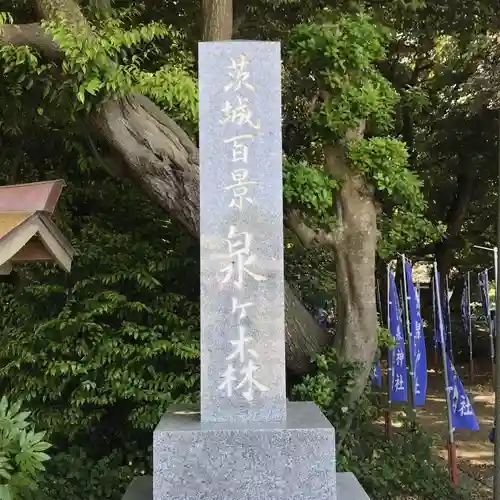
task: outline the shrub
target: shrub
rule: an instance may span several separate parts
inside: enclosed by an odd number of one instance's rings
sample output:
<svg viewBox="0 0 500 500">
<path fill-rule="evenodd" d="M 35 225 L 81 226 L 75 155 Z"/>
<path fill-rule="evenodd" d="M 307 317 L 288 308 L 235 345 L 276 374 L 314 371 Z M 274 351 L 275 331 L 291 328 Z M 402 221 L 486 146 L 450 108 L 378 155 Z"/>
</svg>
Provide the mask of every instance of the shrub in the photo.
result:
<svg viewBox="0 0 500 500">
<path fill-rule="evenodd" d="M 70 207 L 65 206 L 66 198 L 61 199 L 60 217 L 73 211 L 77 216 L 68 217 L 70 224 L 65 230 L 78 253 L 74 260 L 71 274 L 66 275 L 52 265 L 30 265 L 18 269 L 19 287 L 0 286 L 0 311 L 6 312 L 0 320 L 0 392 L 14 399 L 21 398 L 28 401 L 36 419 L 50 429 L 52 443 L 64 445 L 84 442 L 94 451 L 98 446 L 103 456 L 131 440 L 140 428 L 146 433 L 154 427 L 165 410 L 171 403 L 197 400 L 199 384 L 199 283 L 196 245 L 129 186 L 118 185 L 110 178 L 95 172 L 87 177 L 84 173 L 74 173 Z"/>
<path fill-rule="evenodd" d="M 368 392 L 363 393 L 354 406 L 349 404 L 351 388 L 355 385 L 358 368 L 355 364 L 342 362 L 339 359 L 335 349 L 331 348 L 324 353 L 316 356 L 314 362 L 315 368 L 313 372 L 303 377 L 302 381 L 294 386 L 292 390 L 292 397 L 298 400 L 313 401 L 322 408 L 325 414 L 336 428 L 342 428 L 353 425 L 359 425 L 363 422 L 372 420 L 378 410 L 371 402 L 368 396 Z"/>
<path fill-rule="evenodd" d="M 149 474 L 151 467 L 150 460 L 151 450 L 138 450 L 128 453 L 121 450 L 114 450 L 107 456 L 94 460 L 83 447 L 70 447 L 67 452 L 59 452 L 54 455 L 47 469 L 47 473 L 40 484 L 38 500 L 52 500 L 56 498 L 70 498 L 74 500 L 121 500 L 125 491 L 133 478 L 142 474 Z"/>
</svg>

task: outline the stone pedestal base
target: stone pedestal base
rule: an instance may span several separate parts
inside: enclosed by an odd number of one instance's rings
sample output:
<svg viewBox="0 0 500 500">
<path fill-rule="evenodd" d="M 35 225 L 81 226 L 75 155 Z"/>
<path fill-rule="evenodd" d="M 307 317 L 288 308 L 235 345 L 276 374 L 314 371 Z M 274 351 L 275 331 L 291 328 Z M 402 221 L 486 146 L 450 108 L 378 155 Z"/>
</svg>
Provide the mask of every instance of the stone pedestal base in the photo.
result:
<svg viewBox="0 0 500 500">
<path fill-rule="evenodd" d="M 368 496 L 364 491 L 354 475 L 351 473 L 336 473 L 337 487 L 337 500 L 370 500 Z M 152 476 L 143 476 L 137 478 L 132 482 L 122 500 L 153 500 L 153 480 Z M 260 500 L 266 500 L 264 499 L 257 499 Z"/>
<path fill-rule="evenodd" d="M 249 424 L 201 423 L 199 412 L 189 408 L 175 407 L 165 414 L 154 432 L 154 463 L 153 490 L 153 500 L 335 500 L 335 442 L 334 429 L 314 403 L 290 402 L 287 406 L 287 420 L 283 423 L 253 423 Z"/>
</svg>

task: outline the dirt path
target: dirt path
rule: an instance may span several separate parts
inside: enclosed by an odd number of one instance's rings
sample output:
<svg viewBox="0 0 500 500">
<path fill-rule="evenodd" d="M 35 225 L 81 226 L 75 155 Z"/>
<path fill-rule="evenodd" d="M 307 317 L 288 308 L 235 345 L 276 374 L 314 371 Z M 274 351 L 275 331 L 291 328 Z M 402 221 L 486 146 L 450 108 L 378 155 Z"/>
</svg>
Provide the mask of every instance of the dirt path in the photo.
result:
<svg viewBox="0 0 500 500">
<path fill-rule="evenodd" d="M 493 445 L 489 440 L 489 434 L 493 424 L 494 408 L 494 395 L 492 391 L 491 368 L 488 363 L 482 363 L 477 370 L 473 386 L 468 379 L 468 365 L 460 365 L 456 367 L 472 402 L 480 427 L 479 431 L 456 430 L 455 434 L 459 467 L 472 476 L 492 487 L 493 463 Z M 440 449 L 439 453 L 443 458 L 447 458 L 446 447 L 447 425 L 446 402 L 444 394 L 444 383 L 442 371 L 429 370 L 429 378 L 428 395 L 425 407 L 419 410 L 418 419 L 420 423 L 434 439 Z"/>
</svg>

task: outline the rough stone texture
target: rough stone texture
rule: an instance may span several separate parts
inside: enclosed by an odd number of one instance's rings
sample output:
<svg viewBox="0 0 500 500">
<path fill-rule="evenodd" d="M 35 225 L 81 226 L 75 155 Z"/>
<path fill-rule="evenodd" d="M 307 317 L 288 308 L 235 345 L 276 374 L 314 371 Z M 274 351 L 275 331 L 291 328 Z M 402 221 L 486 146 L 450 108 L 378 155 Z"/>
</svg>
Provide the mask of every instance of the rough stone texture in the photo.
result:
<svg viewBox="0 0 500 500">
<path fill-rule="evenodd" d="M 164 416 L 154 432 L 154 474 L 153 487 L 155 500 L 284 500 L 335 500 L 335 444 L 334 429 L 315 404 L 291 402 L 287 406 L 287 423 L 201 423 L 199 412 L 187 407 L 178 407 Z"/>
<path fill-rule="evenodd" d="M 337 473 L 336 475 L 337 487 L 337 500 L 370 500 L 370 499 L 359 483 L 355 476 L 351 473 Z M 153 480 L 152 476 L 144 476 L 137 478 L 132 482 L 122 500 L 153 500 Z M 282 500 L 287 500 L 286 495 Z"/>
<path fill-rule="evenodd" d="M 201 417 L 204 422 L 263 422 L 284 421 L 286 416 L 283 247 L 280 50 L 279 42 L 208 42 L 199 44 L 200 190 L 201 290 Z M 238 340 L 246 338 L 238 354 Z"/>
</svg>

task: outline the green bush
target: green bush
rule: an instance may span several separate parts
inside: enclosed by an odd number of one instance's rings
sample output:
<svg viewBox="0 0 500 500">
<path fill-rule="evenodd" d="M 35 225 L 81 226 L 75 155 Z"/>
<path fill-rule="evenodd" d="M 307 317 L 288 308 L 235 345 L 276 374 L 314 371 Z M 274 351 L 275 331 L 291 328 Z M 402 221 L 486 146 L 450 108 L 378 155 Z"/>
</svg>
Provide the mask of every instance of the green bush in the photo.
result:
<svg viewBox="0 0 500 500">
<path fill-rule="evenodd" d="M 368 392 L 363 393 L 354 406 L 350 404 L 350 395 L 351 389 L 354 385 L 358 368 L 355 364 L 340 362 L 335 349 L 331 348 L 324 353 L 315 357 L 314 364 L 315 368 L 314 372 L 303 377 L 302 381 L 294 386 L 292 390 L 292 397 L 297 400 L 312 401 L 322 408 L 325 414 L 336 428 L 343 428 L 347 426 L 359 425 L 363 422 L 370 421 L 375 417 L 377 410 L 368 397 Z"/>
<path fill-rule="evenodd" d="M 31 497 L 37 487 L 38 472 L 46 470 L 43 463 L 50 458 L 45 452 L 51 445 L 44 441 L 45 432 L 35 432 L 32 425 L 27 420 L 30 415 L 28 411 L 21 411 L 21 402 L 10 405 L 4 395 L 0 400 L 0 500 L 24 500 Z"/>
<path fill-rule="evenodd" d="M 389 500 L 410 498 L 414 500 L 466 500 L 470 498 L 470 493 L 453 485 L 449 479 L 449 474 L 443 462 L 433 454 L 431 440 L 419 430 L 414 431 L 407 429 L 393 435 L 388 441 L 380 428 L 369 428 L 365 425 L 360 429 L 354 429 L 345 441 L 337 456 L 337 471 L 351 471 L 357 476 L 371 498 L 379 500 Z"/>
<path fill-rule="evenodd" d="M 114 450 L 108 455 L 96 460 L 82 447 L 72 447 L 66 452 L 59 452 L 54 455 L 47 468 L 47 473 L 40 484 L 37 500 L 52 500 L 56 498 L 70 498 L 74 500 L 121 500 L 126 489 L 134 477 L 144 474 L 149 474 L 151 469 L 150 458 L 152 454 L 150 449 L 138 450 L 128 453 L 121 450 Z"/>
<path fill-rule="evenodd" d="M 139 429 L 144 435 L 155 426 L 170 403 L 195 401 L 198 397 L 199 379 L 199 294 L 198 249 L 194 242 L 130 186 L 119 184 L 102 172 L 91 171 L 87 173 L 75 172 L 71 178 L 70 198 L 61 198 L 60 222 L 68 221 L 64 229 L 78 252 L 74 260 L 71 274 L 67 275 L 52 265 L 30 265 L 19 269 L 19 287 L 0 286 L 0 312 L 6 312 L 0 321 L 0 392 L 11 398 L 28 400 L 38 421 L 51 431 L 52 443 L 63 446 L 85 442 L 103 456 L 135 438 Z"/>
</svg>

